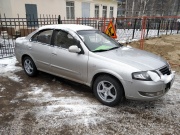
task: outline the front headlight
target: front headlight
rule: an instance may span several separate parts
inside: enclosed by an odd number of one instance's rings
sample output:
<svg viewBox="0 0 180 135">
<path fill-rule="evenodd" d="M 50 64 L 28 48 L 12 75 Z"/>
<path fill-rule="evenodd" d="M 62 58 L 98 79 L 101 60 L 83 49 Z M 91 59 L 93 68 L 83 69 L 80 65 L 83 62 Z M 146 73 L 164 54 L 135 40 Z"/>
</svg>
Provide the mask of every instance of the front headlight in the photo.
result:
<svg viewBox="0 0 180 135">
<path fill-rule="evenodd" d="M 132 79 L 139 80 L 148 81 L 152 81 L 152 80 L 150 76 L 147 72 L 148 71 L 142 71 L 140 72 L 136 72 L 132 73 Z"/>
</svg>

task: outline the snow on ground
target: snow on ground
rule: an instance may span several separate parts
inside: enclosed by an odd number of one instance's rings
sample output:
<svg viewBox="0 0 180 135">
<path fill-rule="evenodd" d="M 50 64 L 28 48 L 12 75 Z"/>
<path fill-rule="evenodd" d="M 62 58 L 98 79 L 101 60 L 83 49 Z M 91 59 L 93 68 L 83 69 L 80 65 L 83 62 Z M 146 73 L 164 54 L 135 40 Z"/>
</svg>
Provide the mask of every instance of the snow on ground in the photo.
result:
<svg viewBox="0 0 180 135">
<path fill-rule="evenodd" d="M 17 66 L 15 66 L 17 62 L 18 63 L 15 57 L 8 57 L 10 58 L 6 58 L 0 59 L 0 67 L 1 71 L 0 69 L 0 74 L 4 74 L 8 72 L 19 71 L 17 70 L 23 69 Z"/>
<path fill-rule="evenodd" d="M 22 79 L 18 76 L 14 74 L 15 72 L 23 70 L 22 69 L 22 68 L 14 65 L 18 64 L 17 63 L 17 61 L 15 57 L 8 57 L 10 58 L 6 58 L 0 59 L 0 75 L 2 76 L 6 76 L 12 80 L 18 82 L 22 81 Z"/>
<path fill-rule="evenodd" d="M 141 39 L 141 30 L 139 29 L 135 29 L 134 38 L 132 37 L 133 35 L 133 29 L 117 29 L 116 34 L 117 32 L 117 39 L 120 43 L 124 43 L 128 42 L 137 41 Z M 158 30 L 156 30 L 150 29 L 147 36 L 146 33 L 147 35 L 147 30 L 145 30 L 145 38 L 156 37 L 158 36 Z M 164 35 L 177 34 L 177 30 L 172 30 L 172 33 L 169 29 L 168 31 L 164 30 L 160 30 L 159 32 L 159 36 Z"/>
<path fill-rule="evenodd" d="M 51 88 L 46 85 L 41 86 L 39 85 L 34 85 L 28 90 L 27 94 L 29 95 L 27 99 L 23 100 L 36 104 L 33 108 L 29 110 L 23 110 L 23 108 L 17 109 L 15 113 L 16 117 L 11 128 L 14 133 L 19 133 L 22 126 L 15 123 L 21 123 L 23 117 L 27 114 L 34 114 L 35 119 L 38 124 L 31 125 L 33 129 L 32 132 L 35 133 L 42 129 L 40 133 L 49 134 L 50 130 L 55 131 L 63 131 L 63 134 L 67 134 L 66 131 L 70 134 L 113 134 L 117 133 L 126 134 L 154 134 L 159 135 L 164 133 L 177 134 L 179 130 L 178 128 L 180 117 L 180 109 L 179 105 L 180 99 L 180 94 L 176 88 L 180 83 L 176 82 L 171 91 L 164 97 L 156 101 L 152 102 L 148 102 L 128 101 L 125 103 L 113 108 L 102 105 L 94 99 L 92 101 L 86 96 L 83 97 L 78 94 L 71 96 L 62 96 L 58 97 L 54 96 L 54 93 L 50 92 Z M 178 75 L 176 79 L 180 82 L 180 76 Z M 55 94 L 61 95 L 62 90 Z"/>
<path fill-rule="evenodd" d="M 49 85 L 50 82 L 41 84 L 35 83 L 30 84 L 30 86 L 23 89 L 17 93 L 15 98 L 10 103 L 26 103 L 25 106 L 20 106 L 12 113 L 15 117 L 9 124 L 11 125 L 8 129 L 0 130 L 0 135 L 2 130 L 2 133 L 18 134 L 22 134 L 23 130 L 30 134 L 101 134 L 105 135 L 112 134 L 154 134 L 158 135 L 165 134 L 173 134 L 177 135 L 180 131 L 180 112 L 180 75 L 176 73 L 176 78 L 174 83 L 170 91 L 163 97 L 155 101 L 148 102 L 134 101 L 128 100 L 116 107 L 108 107 L 103 105 L 99 103 L 91 93 L 89 95 L 81 92 L 79 93 L 76 89 L 72 88 L 62 88 L 62 85 L 56 79 L 52 79 L 53 84 L 57 82 L 57 86 L 53 88 Z M 15 66 L 17 62 L 13 56 L 12 58 L 0 59 L 0 65 L 2 70 L 0 72 L 0 76 L 5 76 L 5 73 L 11 72 L 11 75 L 17 76 L 15 80 L 20 78 L 15 74 L 16 71 L 23 70 L 19 67 Z M 0 91 L 4 91 L 6 89 L 0 84 Z M 8 77 L 11 79 L 13 77 Z M 32 122 L 28 121 L 32 120 Z"/>
</svg>

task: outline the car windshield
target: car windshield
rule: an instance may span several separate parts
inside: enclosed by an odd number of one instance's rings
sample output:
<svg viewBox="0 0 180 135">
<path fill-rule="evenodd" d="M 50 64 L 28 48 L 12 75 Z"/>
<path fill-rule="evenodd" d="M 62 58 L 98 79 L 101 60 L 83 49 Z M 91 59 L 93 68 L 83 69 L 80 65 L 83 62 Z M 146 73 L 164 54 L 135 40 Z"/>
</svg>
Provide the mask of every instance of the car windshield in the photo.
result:
<svg viewBox="0 0 180 135">
<path fill-rule="evenodd" d="M 81 38 L 89 49 L 90 51 L 95 52 L 99 52 L 106 51 L 119 48 L 121 45 L 122 47 L 122 45 L 110 37 L 103 33 L 97 30 L 84 30 L 76 32 L 79 34 Z"/>
</svg>

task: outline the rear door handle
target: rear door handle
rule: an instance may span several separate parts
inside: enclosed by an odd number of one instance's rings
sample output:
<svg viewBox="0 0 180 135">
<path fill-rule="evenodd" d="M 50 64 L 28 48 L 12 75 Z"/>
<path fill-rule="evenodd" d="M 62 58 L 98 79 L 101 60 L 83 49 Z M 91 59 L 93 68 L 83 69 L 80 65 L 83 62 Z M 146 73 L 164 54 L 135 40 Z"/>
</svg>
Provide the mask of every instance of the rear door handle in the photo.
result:
<svg viewBox="0 0 180 135">
<path fill-rule="evenodd" d="M 28 48 L 31 49 L 32 49 L 32 45 L 28 45 Z"/>
<path fill-rule="evenodd" d="M 30 45 L 27 46 L 29 47 L 27 48 L 32 49 L 32 46 Z"/>
<path fill-rule="evenodd" d="M 57 55 L 57 53 L 52 53 L 52 55 Z"/>
</svg>

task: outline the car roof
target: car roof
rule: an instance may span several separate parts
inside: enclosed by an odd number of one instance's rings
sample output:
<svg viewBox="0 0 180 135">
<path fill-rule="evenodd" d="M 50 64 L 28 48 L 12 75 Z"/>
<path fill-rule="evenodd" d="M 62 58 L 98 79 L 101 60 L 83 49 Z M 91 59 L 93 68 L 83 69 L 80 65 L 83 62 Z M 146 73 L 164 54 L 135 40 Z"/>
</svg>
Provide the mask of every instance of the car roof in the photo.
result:
<svg viewBox="0 0 180 135">
<path fill-rule="evenodd" d="M 46 29 L 56 29 L 69 30 L 76 31 L 74 32 L 81 30 L 90 30 L 95 29 L 93 27 L 84 25 L 72 24 L 57 24 L 55 25 L 48 25 L 40 27 L 39 30 Z"/>
</svg>

